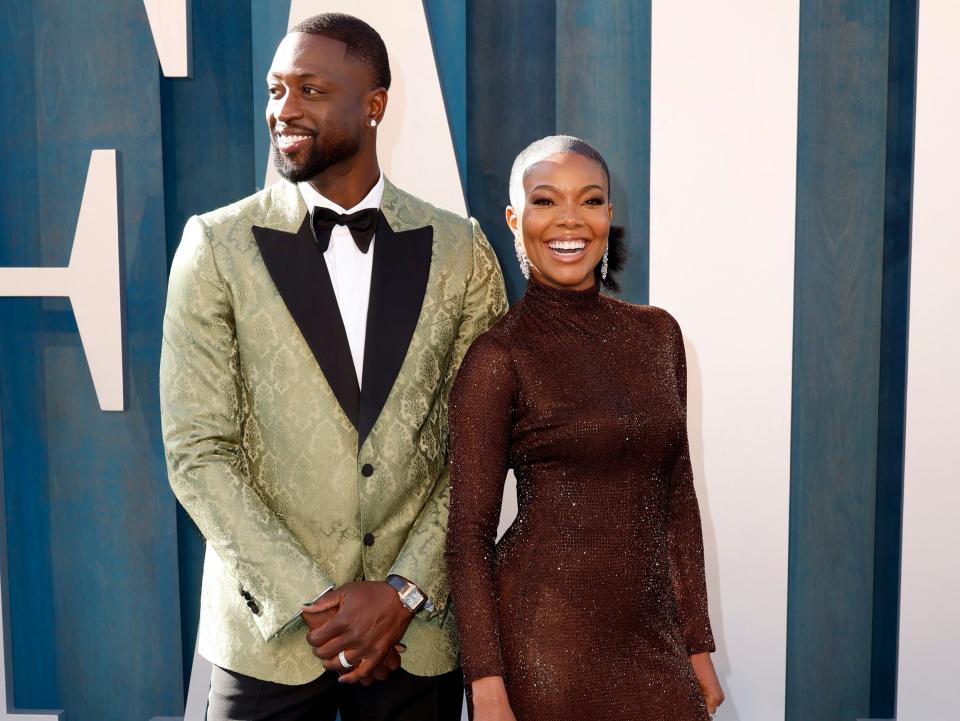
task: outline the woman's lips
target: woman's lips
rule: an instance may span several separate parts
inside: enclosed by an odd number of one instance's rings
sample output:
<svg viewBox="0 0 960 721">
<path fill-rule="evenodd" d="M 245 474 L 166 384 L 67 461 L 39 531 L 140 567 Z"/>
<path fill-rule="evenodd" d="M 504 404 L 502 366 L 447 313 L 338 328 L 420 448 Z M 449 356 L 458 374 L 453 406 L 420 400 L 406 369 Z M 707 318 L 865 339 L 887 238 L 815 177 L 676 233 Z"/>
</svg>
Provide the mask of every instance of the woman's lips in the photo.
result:
<svg viewBox="0 0 960 721">
<path fill-rule="evenodd" d="M 589 242 L 584 239 L 566 239 L 560 240 L 547 241 L 546 245 L 552 257 L 561 262 L 568 263 L 575 263 L 585 256 Z"/>
</svg>

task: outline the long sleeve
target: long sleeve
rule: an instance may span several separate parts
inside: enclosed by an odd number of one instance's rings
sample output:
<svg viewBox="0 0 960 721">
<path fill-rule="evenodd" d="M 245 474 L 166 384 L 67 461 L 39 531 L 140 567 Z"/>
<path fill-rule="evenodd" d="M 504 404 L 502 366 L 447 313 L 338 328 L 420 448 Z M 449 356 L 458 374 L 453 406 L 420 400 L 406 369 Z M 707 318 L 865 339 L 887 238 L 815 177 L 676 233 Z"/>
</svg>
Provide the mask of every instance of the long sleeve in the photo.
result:
<svg viewBox="0 0 960 721">
<path fill-rule="evenodd" d="M 488 335 L 478 339 L 467 355 L 453 389 L 450 406 L 451 460 L 452 491 L 447 551 L 447 558 L 457 615 L 465 683 L 482 677 L 503 675 L 494 571 L 495 544 L 505 479 L 508 468 L 512 418 L 517 395 L 517 380 L 509 351 Z"/>
<path fill-rule="evenodd" d="M 671 582 L 675 599 L 677 620 L 689 654 L 715 650 L 715 644 L 709 620 L 701 522 L 690 458 L 687 430 L 686 403 L 687 390 L 685 354 L 682 335 L 674 321 L 672 331 L 678 395 L 682 410 L 681 450 L 671 476 L 669 502 L 669 525 L 668 538 Z"/>
<path fill-rule="evenodd" d="M 171 269 L 164 325 L 160 375 L 161 417 L 170 486 L 210 545 L 249 596 L 254 620 L 264 638 L 269 640 L 297 617 L 300 607 L 333 585 L 286 524 L 268 508 L 249 481 L 246 458 L 241 443 L 241 428 L 245 409 L 233 312 L 228 289 L 219 271 L 202 221 L 193 217 L 187 224 Z"/>
<path fill-rule="evenodd" d="M 417 519 L 390 572 L 408 579 L 417 585 L 435 604 L 435 613 L 441 613 L 446 604 L 449 593 L 449 583 L 444 561 L 444 553 L 450 498 L 450 477 L 448 468 L 437 480 L 430 497 Z M 471 219 L 472 233 L 472 270 L 467 286 L 461 319 L 442 391 L 444 399 L 448 398 L 455 378 L 468 349 L 477 337 L 489 328 L 506 312 L 507 304 L 503 279 L 496 256 L 476 221 Z"/>
<path fill-rule="evenodd" d="M 464 679 L 469 689 L 479 678 L 502 677 L 515 716 L 530 721 L 566 719 L 706 721 L 708 712 L 687 656 L 714 647 L 708 619 L 701 529 L 686 440 L 684 348 L 679 328 L 666 311 L 650 306 L 637 306 L 601 296 L 599 286 L 578 290 L 548 285 L 531 276 L 523 298 L 470 348 L 452 389 L 449 408 L 451 480 L 447 557 Z M 507 468 L 517 471 L 517 516 L 501 543 L 496 543 Z"/>
</svg>

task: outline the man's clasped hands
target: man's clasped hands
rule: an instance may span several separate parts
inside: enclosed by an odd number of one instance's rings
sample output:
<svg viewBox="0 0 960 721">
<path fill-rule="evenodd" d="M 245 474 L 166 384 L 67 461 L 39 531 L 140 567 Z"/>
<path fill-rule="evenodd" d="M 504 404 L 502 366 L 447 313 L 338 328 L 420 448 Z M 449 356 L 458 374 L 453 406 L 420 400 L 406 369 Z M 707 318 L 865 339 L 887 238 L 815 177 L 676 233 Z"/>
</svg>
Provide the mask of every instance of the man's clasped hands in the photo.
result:
<svg viewBox="0 0 960 721">
<path fill-rule="evenodd" d="M 396 590 L 386 582 L 374 581 L 349 582 L 331 590 L 311 604 L 304 606 L 301 615 L 308 628 L 307 639 L 315 656 L 320 659 L 325 668 L 340 673 L 340 683 L 359 682 L 367 686 L 377 680 L 383 680 L 400 667 L 400 654 L 407 650 L 400 642 L 414 614 L 403 605 Z M 343 659 L 350 665 L 344 666 Z"/>
</svg>

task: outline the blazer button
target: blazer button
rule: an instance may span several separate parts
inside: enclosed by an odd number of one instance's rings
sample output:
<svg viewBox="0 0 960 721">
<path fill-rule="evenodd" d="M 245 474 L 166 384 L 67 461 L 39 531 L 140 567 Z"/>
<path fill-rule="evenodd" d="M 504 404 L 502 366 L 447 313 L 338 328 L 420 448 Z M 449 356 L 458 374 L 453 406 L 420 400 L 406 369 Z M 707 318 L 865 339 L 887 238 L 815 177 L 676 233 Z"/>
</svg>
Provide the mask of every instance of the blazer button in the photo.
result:
<svg viewBox="0 0 960 721">
<path fill-rule="evenodd" d="M 252 600 L 248 600 L 247 604 L 249 608 L 254 615 L 259 615 L 260 610 L 256 602 Z"/>
<path fill-rule="evenodd" d="M 371 533 L 367 533 L 363 538 L 363 542 L 367 547 L 374 545 L 375 540 L 375 536 Z"/>
<path fill-rule="evenodd" d="M 374 468 L 371 464 L 367 463 L 362 466 L 361 471 L 362 475 L 368 478 L 372 476 L 374 472 Z"/>
</svg>

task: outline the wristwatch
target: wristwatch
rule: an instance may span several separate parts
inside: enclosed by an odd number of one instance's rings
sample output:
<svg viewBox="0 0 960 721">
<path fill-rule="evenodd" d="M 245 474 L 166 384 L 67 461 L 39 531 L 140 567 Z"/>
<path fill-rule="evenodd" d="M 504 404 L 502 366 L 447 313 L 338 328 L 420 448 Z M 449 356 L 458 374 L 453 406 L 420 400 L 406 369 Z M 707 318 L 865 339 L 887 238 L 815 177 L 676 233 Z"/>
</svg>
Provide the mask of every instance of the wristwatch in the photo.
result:
<svg viewBox="0 0 960 721">
<path fill-rule="evenodd" d="M 395 575 L 391 575 L 386 578 L 386 582 L 398 592 L 401 602 L 411 613 L 415 613 L 428 602 L 426 597 L 417 585 L 400 576 Z"/>
</svg>

